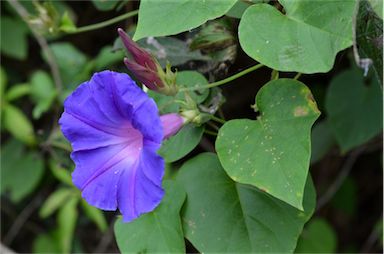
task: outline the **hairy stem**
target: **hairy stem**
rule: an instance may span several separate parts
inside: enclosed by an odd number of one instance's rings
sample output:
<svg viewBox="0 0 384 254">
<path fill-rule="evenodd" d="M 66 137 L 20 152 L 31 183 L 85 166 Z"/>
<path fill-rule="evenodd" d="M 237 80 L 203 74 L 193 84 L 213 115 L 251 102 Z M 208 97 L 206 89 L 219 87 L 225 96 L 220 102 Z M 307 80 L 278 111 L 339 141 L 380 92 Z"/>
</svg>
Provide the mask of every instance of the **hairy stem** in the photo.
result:
<svg viewBox="0 0 384 254">
<path fill-rule="evenodd" d="M 260 68 L 264 66 L 263 64 L 257 64 L 238 73 L 222 80 L 215 82 L 211 83 L 207 85 L 202 86 L 185 88 L 182 88 L 178 91 L 191 91 L 203 89 L 208 89 L 214 87 L 220 86 L 236 79 L 247 74 Z"/>
</svg>

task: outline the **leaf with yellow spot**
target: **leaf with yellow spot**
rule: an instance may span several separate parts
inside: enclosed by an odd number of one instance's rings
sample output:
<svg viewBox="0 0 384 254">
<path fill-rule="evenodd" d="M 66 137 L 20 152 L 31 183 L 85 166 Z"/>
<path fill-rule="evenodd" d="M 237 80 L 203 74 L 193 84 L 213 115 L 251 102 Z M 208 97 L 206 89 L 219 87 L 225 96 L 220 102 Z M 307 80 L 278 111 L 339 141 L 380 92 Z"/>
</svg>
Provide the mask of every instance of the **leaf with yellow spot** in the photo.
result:
<svg viewBox="0 0 384 254">
<path fill-rule="evenodd" d="M 253 185 L 275 197 L 299 209 L 303 209 L 303 194 L 308 172 L 311 152 L 310 135 L 311 127 L 320 114 L 318 109 L 309 89 L 301 82 L 291 79 L 277 79 L 269 82 L 261 88 L 256 97 L 256 105 L 261 113 L 257 120 L 239 119 L 229 121 L 220 129 L 216 144 L 216 148 L 220 161 L 228 175 L 234 180 L 240 183 Z"/>
</svg>

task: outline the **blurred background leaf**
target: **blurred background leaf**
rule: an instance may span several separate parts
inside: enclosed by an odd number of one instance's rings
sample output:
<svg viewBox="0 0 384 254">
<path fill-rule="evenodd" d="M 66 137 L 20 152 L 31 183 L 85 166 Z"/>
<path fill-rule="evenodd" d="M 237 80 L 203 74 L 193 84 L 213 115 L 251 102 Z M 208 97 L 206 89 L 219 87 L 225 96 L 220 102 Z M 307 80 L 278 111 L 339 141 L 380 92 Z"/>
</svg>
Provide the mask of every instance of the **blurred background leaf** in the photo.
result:
<svg viewBox="0 0 384 254">
<path fill-rule="evenodd" d="M 19 60 L 23 60 L 27 57 L 28 49 L 27 37 L 28 31 L 28 27 L 24 22 L 19 19 L 15 19 L 7 16 L 0 16 L 1 32 L 1 39 L 0 48 L 2 53 L 8 56 Z"/>
<path fill-rule="evenodd" d="M 31 87 L 31 92 L 30 90 L 32 100 L 36 103 L 36 105 L 33 110 L 33 118 L 37 119 L 41 117 L 42 114 L 49 110 L 57 94 L 54 85 L 53 81 L 49 75 L 49 74 L 43 71 L 37 71 L 32 74 L 30 79 Z"/>
<path fill-rule="evenodd" d="M 2 146 L 0 153 L 2 158 L 7 158 L 6 160 L 2 160 L 1 167 L 1 171 L 2 175 L 1 180 L 1 194 L 8 194 L 11 200 L 17 203 L 32 193 L 39 183 L 44 173 L 44 163 L 39 153 L 32 151 L 27 151 L 21 143 L 11 138 L 6 144 Z"/>
<path fill-rule="evenodd" d="M 337 142 L 344 153 L 366 142 L 377 135 L 382 132 L 383 115 L 382 106 L 383 108 L 382 93 L 378 80 L 372 77 L 364 79 L 362 71 L 355 69 L 352 69 L 342 72 L 333 78 L 328 89 L 326 97 L 326 109 L 328 116 L 328 120 L 329 126 Z"/>
<path fill-rule="evenodd" d="M 27 116 L 18 108 L 10 104 L 4 105 L 3 112 L 4 116 L 3 117 L 3 122 L 5 129 L 9 131 L 14 137 L 27 144 L 31 145 L 35 144 L 36 140 L 32 124 Z"/>
<path fill-rule="evenodd" d="M 114 9 L 119 2 L 120 1 L 114 0 L 92 0 L 93 5 L 99 10 L 102 11 L 109 11 Z"/>
<path fill-rule="evenodd" d="M 39 211 L 39 215 L 43 218 L 46 218 L 56 211 L 58 209 L 64 205 L 67 201 L 74 193 L 73 189 L 67 188 L 59 188 L 49 196 L 45 202 L 43 204 Z"/>
<path fill-rule="evenodd" d="M 62 253 L 71 253 L 72 248 L 73 244 L 72 241 L 74 237 L 74 233 L 76 224 L 77 223 L 78 215 L 77 205 L 80 200 L 78 196 L 72 196 L 67 202 L 63 203 L 59 210 L 57 219 L 58 221 L 58 231 Z"/>
<path fill-rule="evenodd" d="M 83 199 L 81 199 L 80 204 L 85 214 L 89 219 L 95 223 L 102 232 L 106 231 L 107 227 L 108 227 L 107 222 L 102 211 L 97 208 L 90 205 Z"/>
<path fill-rule="evenodd" d="M 326 120 L 324 120 L 316 123 L 313 127 L 311 134 L 311 164 L 315 163 L 322 159 L 325 155 L 335 143 L 335 140 Z"/>
<path fill-rule="evenodd" d="M 312 218 L 305 227 L 302 234 L 299 239 L 295 252 L 296 253 L 335 253 L 337 244 L 337 238 L 336 234 L 330 224 L 326 220 L 319 218 Z"/>
</svg>

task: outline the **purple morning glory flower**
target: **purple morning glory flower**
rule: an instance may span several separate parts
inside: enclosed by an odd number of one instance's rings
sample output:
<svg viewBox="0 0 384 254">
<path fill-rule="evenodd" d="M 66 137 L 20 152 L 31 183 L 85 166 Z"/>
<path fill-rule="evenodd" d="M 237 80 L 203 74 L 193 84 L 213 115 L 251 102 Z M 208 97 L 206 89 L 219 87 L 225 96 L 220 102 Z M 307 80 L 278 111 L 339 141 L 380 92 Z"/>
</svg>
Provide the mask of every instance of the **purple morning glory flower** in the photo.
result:
<svg viewBox="0 0 384 254">
<path fill-rule="evenodd" d="M 161 184 L 164 171 L 164 160 L 156 153 L 161 145 L 163 138 L 175 133 L 183 124 L 182 118 L 176 114 L 159 117 L 156 103 L 144 93 L 127 74 L 118 73 L 110 71 L 105 71 L 94 74 L 90 81 L 84 82 L 64 101 L 64 112 L 59 121 L 64 136 L 71 142 L 73 150 L 71 157 L 77 166 L 72 174 L 73 183 L 82 191 L 82 196 L 89 204 L 104 210 L 114 210 L 119 209 L 123 216 L 123 221 L 128 222 L 136 218 L 141 214 L 152 211 L 160 202 L 164 194 Z M 163 128 L 163 124 L 171 127 Z"/>
</svg>

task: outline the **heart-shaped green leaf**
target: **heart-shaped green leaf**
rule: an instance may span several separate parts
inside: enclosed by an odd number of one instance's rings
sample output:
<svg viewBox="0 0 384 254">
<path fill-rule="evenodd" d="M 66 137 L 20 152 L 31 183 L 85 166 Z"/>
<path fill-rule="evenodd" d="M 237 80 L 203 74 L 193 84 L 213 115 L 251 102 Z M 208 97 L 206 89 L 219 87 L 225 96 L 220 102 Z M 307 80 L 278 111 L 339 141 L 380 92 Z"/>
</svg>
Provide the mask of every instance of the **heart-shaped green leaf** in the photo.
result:
<svg viewBox="0 0 384 254">
<path fill-rule="evenodd" d="M 286 15 L 283 14 L 274 7 L 267 4 L 257 4 L 248 8 L 243 15 L 239 27 L 239 37 L 240 43 L 244 51 L 250 56 L 256 60 L 274 69 L 282 71 L 295 71 L 305 73 L 327 72 L 332 68 L 337 52 L 352 45 L 352 19 L 355 1 L 351 0 L 319 1 L 295 0 L 279 0 L 284 7 Z"/>
<path fill-rule="evenodd" d="M 181 253 L 185 252 L 184 240 L 179 213 L 186 196 L 184 190 L 175 182 L 170 180 L 164 182 L 165 194 L 164 198 L 159 206 L 153 211 L 143 215 L 137 219 L 129 223 L 123 223 L 120 218 L 115 224 L 115 228 L 116 240 L 120 250 L 123 253 Z"/>
<path fill-rule="evenodd" d="M 186 238 L 202 253 L 286 253 L 293 252 L 298 238 L 306 221 L 310 218 L 315 206 L 315 196 L 313 184 L 309 176 L 304 197 L 304 212 L 298 210 L 252 186 L 240 184 L 233 181 L 226 175 L 215 154 L 206 153 L 199 155 L 185 163 L 182 167 L 177 177 L 177 181 L 183 185 L 188 197 L 182 211 L 183 227 Z"/>
<path fill-rule="evenodd" d="M 136 40 L 150 36 L 163 36 L 177 34 L 194 28 L 209 20 L 222 16 L 234 5 L 237 0 L 208 0 L 200 1 L 192 0 L 162 1 L 160 5 L 158 0 L 142 0 L 140 3 L 138 22 L 137 28 L 133 39 Z"/>
<path fill-rule="evenodd" d="M 383 116 L 382 105 L 382 91 L 377 80 L 372 77 L 369 83 L 365 86 L 362 71 L 352 70 L 348 70 L 338 75 L 332 80 L 327 92 L 325 104 L 329 119 L 329 125 L 335 137 L 343 152 L 347 151 L 366 142 L 370 139 L 377 135 L 382 131 Z"/>
<path fill-rule="evenodd" d="M 220 160 L 228 175 L 235 181 L 255 186 L 299 209 L 303 208 L 302 204 L 303 194 L 309 166 L 311 148 L 310 143 L 310 134 L 311 126 L 320 114 L 309 90 L 305 85 L 298 81 L 290 79 L 278 79 L 268 83 L 261 88 L 256 97 L 256 106 L 261 114 L 257 120 L 240 119 L 227 122 L 220 130 L 216 143 L 216 149 Z"/>
</svg>

